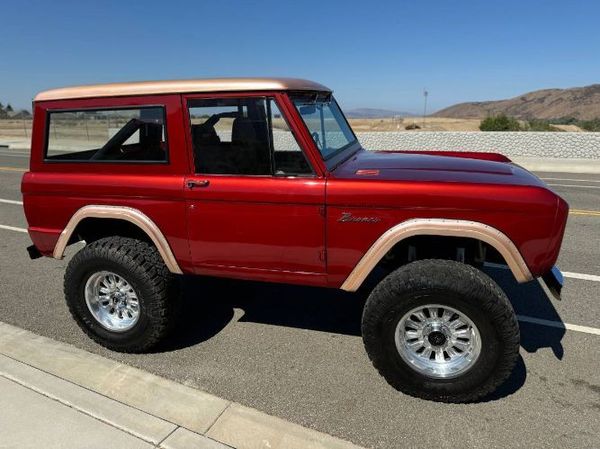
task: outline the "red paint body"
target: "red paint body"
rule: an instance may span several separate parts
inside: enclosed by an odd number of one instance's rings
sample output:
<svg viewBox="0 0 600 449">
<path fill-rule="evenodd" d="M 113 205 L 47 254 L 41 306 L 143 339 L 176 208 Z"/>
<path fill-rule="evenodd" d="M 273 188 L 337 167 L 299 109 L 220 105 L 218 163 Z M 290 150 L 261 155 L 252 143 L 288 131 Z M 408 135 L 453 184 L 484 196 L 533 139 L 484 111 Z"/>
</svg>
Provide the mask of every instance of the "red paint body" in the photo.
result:
<svg viewBox="0 0 600 449">
<path fill-rule="evenodd" d="M 339 287 L 369 248 L 386 230 L 406 220 L 416 218 L 445 218 L 471 220 L 487 224 L 503 232 L 515 243 L 533 274 L 538 276 L 548 271 L 557 259 L 564 231 L 568 209 L 566 202 L 552 192 L 536 177 L 501 155 L 489 153 L 395 152 L 368 152 L 362 149 L 333 169 L 329 170 L 286 92 L 269 92 L 181 95 L 177 94 L 35 102 L 30 172 L 23 176 L 22 189 L 30 235 L 36 247 L 45 255 L 51 255 L 59 235 L 77 209 L 90 204 L 123 205 L 141 210 L 160 227 L 184 272 L 257 280 Z M 224 96 L 274 96 L 315 173 L 313 178 L 195 174 L 186 102 L 189 98 L 218 97 Z M 58 163 L 43 162 L 47 111 L 55 109 L 77 109 L 137 105 L 164 105 L 167 112 L 167 130 L 170 160 L 168 164 Z M 343 212 L 378 218 L 376 222 L 362 223 L 338 221 Z M 208 188 L 190 189 L 185 186 L 187 180 L 209 180 Z"/>
</svg>

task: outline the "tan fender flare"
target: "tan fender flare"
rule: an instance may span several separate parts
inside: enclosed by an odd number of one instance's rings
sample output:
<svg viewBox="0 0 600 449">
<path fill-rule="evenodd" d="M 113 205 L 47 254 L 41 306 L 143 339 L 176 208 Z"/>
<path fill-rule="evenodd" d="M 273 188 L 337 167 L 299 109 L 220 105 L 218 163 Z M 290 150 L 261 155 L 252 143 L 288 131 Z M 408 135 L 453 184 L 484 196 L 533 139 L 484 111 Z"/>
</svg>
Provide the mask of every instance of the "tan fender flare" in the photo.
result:
<svg viewBox="0 0 600 449">
<path fill-rule="evenodd" d="M 496 228 L 479 222 L 472 221 L 445 219 L 410 219 L 391 228 L 382 235 L 377 240 L 364 255 L 342 285 L 341 289 L 347 291 L 356 291 L 377 264 L 394 245 L 403 240 L 412 236 L 423 235 L 460 237 L 473 238 L 484 242 L 495 248 L 504 258 L 517 281 L 521 283 L 532 280 L 533 276 L 521 254 L 510 238 Z"/>
<path fill-rule="evenodd" d="M 148 235 L 158 250 L 169 271 L 176 274 L 183 274 L 183 273 L 166 239 L 158 227 L 147 215 L 136 209 L 128 207 L 118 206 L 96 205 L 89 205 L 81 208 L 72 216 L 67 225 L 61 233 L 53 251 L 53 257 L 57 259 L 62 259 L 67 245 L 72 234 L 78 225 L 83 219 L 90 218 L 113 219 L 125 220 L 135 225 Z"/>
</svg>

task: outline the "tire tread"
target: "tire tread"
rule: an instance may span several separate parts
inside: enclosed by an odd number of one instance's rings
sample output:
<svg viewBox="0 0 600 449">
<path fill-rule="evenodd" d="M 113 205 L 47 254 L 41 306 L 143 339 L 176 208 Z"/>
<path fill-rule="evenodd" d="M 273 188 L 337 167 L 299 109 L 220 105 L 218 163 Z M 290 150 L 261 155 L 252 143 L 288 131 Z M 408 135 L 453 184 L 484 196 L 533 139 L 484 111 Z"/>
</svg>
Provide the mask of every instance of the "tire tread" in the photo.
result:
<svg viewBox="0 0 600 449">
<path fill-rule="evenodd" d="M 70 313 L 83 331 L 96 342 L 112 350 L 135 353 L 146 352 L 158 344 L 169 332 L 173 326 L 176 301 L 176 283 L 156 248 L 147 242 L 131 238 L 118 236 L 112 236 L 93 241 L 75 254 L 69 263 L 64 278 L 64 291 Z M 90 318 L 78 312 L 81 301 L 76 280 L 77 272 L 83 267 L 99 259 L 110 260 L 133 271 L 146 290 L 145 307 L 150 323 L 142 338 L 138 338 L 128 343 L 118 345 L 110 342 L 98 335 L 92 330 L 94 325 Z"/>
<path fill-rule="evenodd" d="M 474 267 L 453 261 L 434 259 L 428 259 L 410 263 L 393 272 L 379 283 L 368 298 L 363 312 L 362 327 L 363 340 L 370 360 L 381 375 L 395 388 L 409 395 L 425 399 L 454 403 L 473 402 L 490 394 L 508 378 L 517 362 L 520 338 L 518 322 L 512 306 L 502 289 L 487 275 Z M 442 394 L 416 388 L 406 382 L 393 371 L 386 359 L 386 354 L 383 350 L 378 332 L 381 322 L 397 297 L 405 292 L 417 289 L 440 287 L 440 284 L 458 289 L 468 289 L 473 295 L 481 299 L 481 308 L 499 328 L 502 347 L 496 369 L 487 381 L 476 389 L 458 394 Z"/>
</svg>

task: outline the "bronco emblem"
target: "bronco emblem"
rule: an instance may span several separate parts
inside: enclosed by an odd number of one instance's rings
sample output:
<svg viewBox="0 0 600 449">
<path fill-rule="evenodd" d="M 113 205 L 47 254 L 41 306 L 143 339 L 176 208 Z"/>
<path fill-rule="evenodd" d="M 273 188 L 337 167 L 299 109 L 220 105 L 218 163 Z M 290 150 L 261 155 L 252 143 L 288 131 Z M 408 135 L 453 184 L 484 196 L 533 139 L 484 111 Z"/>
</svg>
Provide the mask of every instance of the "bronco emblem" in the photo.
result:
<svg viewBox="0 0 600 449">
<path fill-rule="evenodd" d="M 376 223 L 381 221 L 382 220 L 378 217 L 358 217 L 349 212 L 342 212 L 341 216 L 337 221 L 342 223 L 346 222 L 369 223 Z"/>
</svg>

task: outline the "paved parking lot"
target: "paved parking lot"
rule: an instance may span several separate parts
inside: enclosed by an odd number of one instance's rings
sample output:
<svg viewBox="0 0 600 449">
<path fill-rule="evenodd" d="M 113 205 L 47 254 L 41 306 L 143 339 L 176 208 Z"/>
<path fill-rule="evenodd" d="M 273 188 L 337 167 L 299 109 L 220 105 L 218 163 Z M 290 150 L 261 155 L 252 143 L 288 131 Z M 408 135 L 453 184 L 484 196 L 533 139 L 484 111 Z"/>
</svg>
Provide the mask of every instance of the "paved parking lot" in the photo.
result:
<svg viewBox="0 0 600 449">
<path fill-rule="evenodd" d="M 509 382 L 493 397 L 482 403 L 463 405 L 441 404 L 414 399 L 396 392 L 381 379 L 370 364 L 362 346 L 359 325 L 363 296 L 328 290 L 198 278 L 186 280 L 186 308 L 175 336 L 156 353 L 141 355 L 113 354 L 88 340 L 70 318 L 62 297 L 62 278 L 67 261 L 44 259 L 30 261 L 24 249 L 30 244 L 27 234 L 17 230 L 27 226 L 20 205 L 19 182 L 28 157 L 0 151 L 0 320 L 146 370 L 177 381 L 364 446 L 387 448 L 406 447 L 543 447 L 598 448 L 600 420 L 600 211 L 600 175 L 539 174 L 570 203 L 572 209 L 558 266 L 568 274 L 562 302 L 546 300 L 537 282 L 517 286 L 507 270 L 489 267 L 490 274 L 505 288 L 521 318 L 522 345 L 521 358 Z"/>
</svg>

